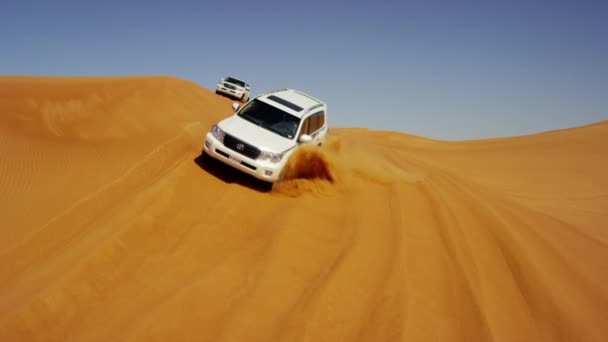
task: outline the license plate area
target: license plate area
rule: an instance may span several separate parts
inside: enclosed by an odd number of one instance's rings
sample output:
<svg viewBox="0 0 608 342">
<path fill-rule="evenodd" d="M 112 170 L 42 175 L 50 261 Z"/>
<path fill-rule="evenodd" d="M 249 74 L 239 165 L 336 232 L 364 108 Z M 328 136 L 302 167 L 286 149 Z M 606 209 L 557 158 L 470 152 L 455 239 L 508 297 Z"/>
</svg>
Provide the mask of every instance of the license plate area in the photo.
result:
<svg viewBox="0 0 608 342">
<path fill-rule="evenodd" d="M 241 163 L 241 160 L 231 155 L 229 155 L 229 159 L 232 163 L 239 164 Z"/>
</svg>

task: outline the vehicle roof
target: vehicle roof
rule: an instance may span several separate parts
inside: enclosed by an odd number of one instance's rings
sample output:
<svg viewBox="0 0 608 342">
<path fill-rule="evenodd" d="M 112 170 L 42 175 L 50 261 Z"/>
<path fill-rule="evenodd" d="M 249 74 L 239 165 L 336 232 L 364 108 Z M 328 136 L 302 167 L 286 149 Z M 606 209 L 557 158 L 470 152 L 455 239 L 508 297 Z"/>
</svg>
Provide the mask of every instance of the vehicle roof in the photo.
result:
<svg viewBox="0 0 608 342">
<path fill-rule="evenodd" d="M 283 89 L 281 90 L 273 91 L 259 96 L 257 99 L 287 112 L 299 118 L 301 118 L 315 108 L 319 108 L 326 105 L 322 101 L 299 91 L 292 89 Z"/>
<path fill-rule="evenodd" d="M 223 79 L 227 80 L 230 79 L 243 82 L 243 83 L 247 83 L 247 82 L 241 79 L 231 76 L 227 76 Z"/>
</svg>

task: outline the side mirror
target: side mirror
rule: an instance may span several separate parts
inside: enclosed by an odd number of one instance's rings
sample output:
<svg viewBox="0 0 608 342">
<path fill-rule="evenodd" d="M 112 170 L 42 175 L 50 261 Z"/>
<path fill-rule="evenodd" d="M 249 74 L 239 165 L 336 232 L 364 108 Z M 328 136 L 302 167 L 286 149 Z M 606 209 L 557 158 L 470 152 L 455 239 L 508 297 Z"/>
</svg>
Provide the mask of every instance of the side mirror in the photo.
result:
<svg viewBox="0 0 608 342">
<path fill-rule="evenodd" d="M 248 86 L 245 86 L 245 89 L 249 91 L 250 90 L 250 86 L 246 85 Z"/>
<path fill-rule="evenodd" d="M 298 141 L 302 143 L 310 143 L 313 139 L 310 135 L 306 134 L 304 134 L 299 137 Z"/>
<path fill-rule="evenodd" d="M 232 104 L 232 108 L 235 113 L 239 108 L 239 104 L 235 102 L 235 103 Z"/>
</svg>

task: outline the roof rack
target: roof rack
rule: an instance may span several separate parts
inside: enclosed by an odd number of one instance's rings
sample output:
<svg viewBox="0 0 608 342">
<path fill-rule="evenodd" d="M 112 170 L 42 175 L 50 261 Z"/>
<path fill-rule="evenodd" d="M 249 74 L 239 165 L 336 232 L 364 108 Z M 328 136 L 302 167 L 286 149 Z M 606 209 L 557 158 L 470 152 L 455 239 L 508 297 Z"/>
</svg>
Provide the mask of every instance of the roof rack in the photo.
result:
<svg viewBox="0 0 608 342">
<path fill-rule="evenodd" d="M 306 109 L 302 115 L 308 114 L 310 112 L 314 111 L 314 110 L 324 106 L 324 104 L 323 103 L 319 103 L 317 104 L 312 106 Z"/>
<path fill-rule="evenodd" d="M 312 96 L 297 90 L 292 90 L 292 91 L 297 93 L 301 95 L 309 98 L 319 103 L 320 104 L 324 104 L 324 102 L 319 99 L 316 98 Z M 312 107 L 317 107 L 315 106 L 314 106 Z"/>
<path fill-rule="evenodd" d="M 273 93 L 281 91 L 293 91 L 293 89 L 287 88 L 283 88 L 281 89 L 277 89 L 265 92 L 258 95 L 259 96 L 264 96 Z"/>
</svg>

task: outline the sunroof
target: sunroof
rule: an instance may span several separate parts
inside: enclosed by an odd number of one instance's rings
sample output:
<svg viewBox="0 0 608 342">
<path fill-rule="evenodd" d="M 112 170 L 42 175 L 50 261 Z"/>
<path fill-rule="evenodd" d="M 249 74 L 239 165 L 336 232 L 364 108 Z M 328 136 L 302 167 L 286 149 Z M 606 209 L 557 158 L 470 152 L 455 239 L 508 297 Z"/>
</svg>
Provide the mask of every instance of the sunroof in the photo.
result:
<svg viewBox="0 0 608 342">
<path fill-rule="evenodd" d="M 272 96 L 268 96 L 268 99 L 272 100 L 289 108 L 297 112 L 299 112 L 303 110 L 303 108 L 292 103 L 288 101 L 278 97 L 274 95 L 270 95 Z"/>
</svg>

